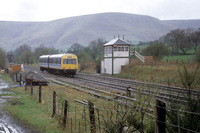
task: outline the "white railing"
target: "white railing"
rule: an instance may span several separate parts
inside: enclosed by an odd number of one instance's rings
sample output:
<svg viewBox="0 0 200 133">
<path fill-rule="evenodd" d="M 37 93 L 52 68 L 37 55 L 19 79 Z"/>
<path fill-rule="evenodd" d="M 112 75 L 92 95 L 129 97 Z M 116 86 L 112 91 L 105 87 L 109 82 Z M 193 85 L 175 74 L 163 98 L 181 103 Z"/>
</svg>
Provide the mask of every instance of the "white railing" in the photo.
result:
<svg viewBox="0 0 200 133">
<path fill-rule="evenodd" d="M 139 59 L 144 63 L 145 62 L 145 58 L 136 51 L 135 52 L 135 56 Z"/>
</svg>

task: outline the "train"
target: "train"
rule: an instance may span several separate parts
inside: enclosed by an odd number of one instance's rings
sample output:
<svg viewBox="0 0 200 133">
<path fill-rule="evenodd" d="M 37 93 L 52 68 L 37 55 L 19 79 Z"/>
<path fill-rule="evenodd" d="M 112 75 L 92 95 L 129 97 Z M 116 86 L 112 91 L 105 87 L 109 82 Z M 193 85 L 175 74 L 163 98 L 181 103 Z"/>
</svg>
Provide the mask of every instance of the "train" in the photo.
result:
<svg viewBox="0 0 200 133">
<path fill-rule="evenodd" d="M 39 57 L 39 62 L 40 70 L 42 71 L 46 71 L 50 73 L 53 73 L 67 76 L 74 77 L 74 76 L 76 73 L 78 69 L 78 59 L 76 55 L 69 53 L 67 54 L 59 54 L 47 55 L 43 55 Z"/>
</svg>

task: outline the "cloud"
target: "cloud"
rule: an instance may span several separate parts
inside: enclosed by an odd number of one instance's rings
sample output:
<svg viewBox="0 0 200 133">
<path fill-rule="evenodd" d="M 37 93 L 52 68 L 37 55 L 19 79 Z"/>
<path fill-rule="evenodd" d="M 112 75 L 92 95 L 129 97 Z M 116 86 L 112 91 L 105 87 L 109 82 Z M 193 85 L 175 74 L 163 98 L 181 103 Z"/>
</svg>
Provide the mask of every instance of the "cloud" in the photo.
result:
<svg viewBox="0 0 200 133">
<path fill-rule="evenodd" d="M 87 14 L 91 14 L 105 12 L 121 12 L 137 14 L 148 15 L 161 19 L 183 19 L 200 18 L 199 14 L 200 10 L 199 6 L 200 2 L 199 0 L 189 0 L 191 1 L 185 0 L 186 1 L 180 0 L 124 0 L 1 0 L 0 9 L 0 20 L 9 20 L 32 21 L 47 21 L 62 18 Z"/>
</svg>

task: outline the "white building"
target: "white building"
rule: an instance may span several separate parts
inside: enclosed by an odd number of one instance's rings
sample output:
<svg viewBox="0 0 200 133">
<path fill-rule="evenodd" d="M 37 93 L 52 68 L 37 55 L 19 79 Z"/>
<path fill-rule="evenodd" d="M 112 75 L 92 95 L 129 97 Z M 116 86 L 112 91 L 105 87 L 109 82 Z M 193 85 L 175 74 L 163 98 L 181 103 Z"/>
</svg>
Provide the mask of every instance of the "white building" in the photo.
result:
<svg viewBox="0 0 200 133">
<path fill-rule="evenodd" d="M 104 60 L 101 61 L 101 73 L 110 74 L 119 74 L 121 71 L 121 67 L 125 65 L 129 64 L 130 50 L 130 43 L 129 43 L 126 41 L 119 38 L 116 38 L 112 40 L 105 44 L 104 45 Z"/>
</svg>

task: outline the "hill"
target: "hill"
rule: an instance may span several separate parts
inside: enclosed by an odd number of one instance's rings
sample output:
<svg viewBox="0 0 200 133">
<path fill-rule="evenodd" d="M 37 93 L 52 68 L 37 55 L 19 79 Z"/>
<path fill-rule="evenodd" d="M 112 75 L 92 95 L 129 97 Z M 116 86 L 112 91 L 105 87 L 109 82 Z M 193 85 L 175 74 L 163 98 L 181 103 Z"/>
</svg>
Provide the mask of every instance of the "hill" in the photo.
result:
<svg viewBox="0 0 200 133">
<path fill-rule="evenodd" d="M 88 45 L 90 41 L 94 40 L 100 37 L 108 41 L 112 39 L 114 35 L 116 36 L 121 35 L 125 35 L 125 40 L 135 43 L 141 41 L 151 41 L 157 39 L 171 30 L 176 28 L 189 27 L 194 27 L 192 28 L 200 27 L 200 20 L 189 20 L 183 25 L 182 21 L 163 21 L 149 16 L 133 14 L 121 13 L 101 13 L 97 14 L 87 15 L 65 18 L 46 22 L 16 22 L 0 21 L 0 46 L 9 50 L 13 50 L 17 47 L 23 44 L 27 44 L 34 48 L 42 44 L 48 47 L 53 47 L 66 50 L 68 47 L 74 43 L 79 43 L 84 46 Z"/>
</svg>

